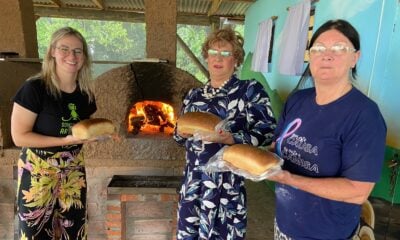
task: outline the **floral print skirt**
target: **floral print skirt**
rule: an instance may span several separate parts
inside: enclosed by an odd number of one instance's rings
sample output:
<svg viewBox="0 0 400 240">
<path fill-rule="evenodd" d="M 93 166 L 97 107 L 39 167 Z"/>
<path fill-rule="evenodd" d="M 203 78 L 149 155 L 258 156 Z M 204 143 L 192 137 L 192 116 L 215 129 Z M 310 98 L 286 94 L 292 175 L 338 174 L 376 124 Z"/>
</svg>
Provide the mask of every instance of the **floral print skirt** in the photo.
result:
<svg viewBox="0 0 400 240">
<path fill-rule="evenodd" d="M 33 240 L 38 239 L 42 240 L 51 239 L 74 240 L 86 239 L 86 221 L 87 217 L 86 202 L 86 178 L 83 158 L 83 154 L 78 150 L 75 152 L 59 152 L 44 158 L 39 156 L 45 156 L 46 152 L 40 150 L 40 154 L 34 150 L 27 148 L 23 148 L 18 161 L 17 209 L 19 224 L 19 229 L 18 234 L 20 240 Z"/>
<path fill-rule="evenodd" d="M 185 179 L 181 188 L 178 209 L 178 216 L 177 239 L 194 240 L 204 239 L 211 240 L 240 240 L 245 239 L 247 220 L 246 195 L 243 178 L 236 175 L 230 172 L 212 173 L 186 169 Z"/>
</svg>

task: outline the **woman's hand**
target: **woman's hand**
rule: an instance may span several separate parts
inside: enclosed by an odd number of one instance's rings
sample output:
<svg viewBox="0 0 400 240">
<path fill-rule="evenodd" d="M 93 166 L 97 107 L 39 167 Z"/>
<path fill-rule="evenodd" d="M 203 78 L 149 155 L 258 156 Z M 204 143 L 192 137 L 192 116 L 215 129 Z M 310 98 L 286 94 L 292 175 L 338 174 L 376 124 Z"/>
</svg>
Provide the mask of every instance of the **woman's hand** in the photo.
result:
<svg viewBox="0 0 400 240">
<path fill-rule="evenodd" d="M 199 133 L 201 140 L 216 143 L 220 143 L 228 145 L 231 145 L 235 143 L 233 137 L 231 133 L 226 131 L 220 130 L 219 132 L 215 132 L 215 134 L 207 134 L 201 135 L 203 134 Z"/>
<path fill-rule="evenodd" d="M 71 145 L 82 144 L 88 142 L 88 140 L 83 140 L 78 138 L 71 135 L 67 135 L 64 139 L 66 143 L 65 145 Z"/>
<path fill-rule="evenodd" d="M 291 173 L 285 170 L 281 170 L 282 171 L 278 171 L 276 174 L 272 174 L 274 175 L 268 177 L 267 180 L 273 181 L 276 182 L 283 184 L 287 184 L 288 181 L 291 177 Z"/>
<path fill-rule="evenodd" d="M 185 138 L 189 138 L 193 135 L 191 134 L 190 134 L 179 131 L 179 127 L 177 130 L 177 133 L 180 137 Z"/>
</svg>

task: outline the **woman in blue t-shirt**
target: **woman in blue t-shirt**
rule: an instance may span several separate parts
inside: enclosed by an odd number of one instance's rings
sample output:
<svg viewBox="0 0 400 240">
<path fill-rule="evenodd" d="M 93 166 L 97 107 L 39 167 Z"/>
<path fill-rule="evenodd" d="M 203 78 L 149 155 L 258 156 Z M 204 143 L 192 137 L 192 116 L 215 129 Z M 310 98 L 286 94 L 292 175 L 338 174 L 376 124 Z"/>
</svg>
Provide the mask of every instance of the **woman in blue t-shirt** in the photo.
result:
<svg viewBox="0 0 400 240">
<path fill-rule="evenodd" d="M 284 160 L 283 171 L 269 179 L 276 182 L 276 212 L 275 239 L 350 239 L 355 233 L 360 221 L 361 206 L 367 199 L 380 175 L 384 157 L 386 126 L 383 118 L 376 104 L 351 84 L 356 75 L 356 64 L 360 56 L 360 42 L 358 32 L 351 24 L 343 20 L 326 21 L 314 34 L 309 44 L 309 64 L 300 80 L 299 86 L 309 79 L 313 81 L 314 87 L 296 91 L 288 98 L 276 130 L 275 150 Z"/>
<path fill-rule="evenodd" d="M 86 206 L 86 179 L 83 156 L 81 150 L 83 141 L 71 136 L 69 132 L 71 126 L 78 121 L 89 118 L 96 110 L 96 106 L 91 84 L 91 63 L 86 42 L 82 35 L 74 29 L 66 27 L 54 32 L 42 65 L 42 70 L 38 75 L 28 79 L 15 95 L 11 121 L 11 132 L 13 140 L 16 146 L 22 147 L 18 165 L 17 207 L 19 223 L 18 239 L 86 239 L 86 219 L 87 215 Z"/>
</svg>

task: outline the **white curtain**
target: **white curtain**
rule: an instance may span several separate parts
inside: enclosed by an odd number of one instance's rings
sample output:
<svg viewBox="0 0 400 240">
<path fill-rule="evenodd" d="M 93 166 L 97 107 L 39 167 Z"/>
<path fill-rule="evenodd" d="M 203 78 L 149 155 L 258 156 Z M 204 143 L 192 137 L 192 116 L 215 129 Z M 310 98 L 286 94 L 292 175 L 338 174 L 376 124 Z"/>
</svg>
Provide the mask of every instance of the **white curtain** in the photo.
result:
<svg viewBox="0 0 400 240">
<path fill-rule="evenodd" d="M 303 2 L 294 6 L 290 7 L 287 19 L 284 26 L 281 43 L 281 50 L 279 64 L 279 73 L 287 75 L 301 75 L 303 70 L 304 58 L 305 51 L 306 49 L 308 28 L 309 26 L 309 19 L 311 4 L 311 0 L 304 0 Z"/>
<path fill-rule="evenodd" d="M 251 70 L 253 71 L 260 72 L 268 72 L 268 63 L 270 48 L 270 43 L 272 31 L 273 22 L 271 18 L 260 23 L 259 24 L 257 35 L 255 48 L 252 60 Z"/>
</svg>

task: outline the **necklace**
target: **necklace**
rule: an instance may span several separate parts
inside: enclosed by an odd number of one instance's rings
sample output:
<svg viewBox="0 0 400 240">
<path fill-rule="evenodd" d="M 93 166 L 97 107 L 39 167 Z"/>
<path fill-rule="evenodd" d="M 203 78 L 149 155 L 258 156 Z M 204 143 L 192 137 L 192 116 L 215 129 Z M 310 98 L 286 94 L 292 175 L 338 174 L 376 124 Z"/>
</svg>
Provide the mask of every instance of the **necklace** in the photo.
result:
<svg viewBox="0 0 400 240">
<path fill-rule="evenodd" d="M 211 85 L 211 81 L 208 81 L 204 87 L 203 90 L 203 95 L 208 98 L 212 98 L 213 97 L 220 92 L 223 87 L 227 84 L 230 79 L 226 79 L 218 88 L 213 88 Z M 209 90 L 210 88 L 210 92 Z"/>
</svg>

